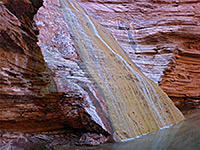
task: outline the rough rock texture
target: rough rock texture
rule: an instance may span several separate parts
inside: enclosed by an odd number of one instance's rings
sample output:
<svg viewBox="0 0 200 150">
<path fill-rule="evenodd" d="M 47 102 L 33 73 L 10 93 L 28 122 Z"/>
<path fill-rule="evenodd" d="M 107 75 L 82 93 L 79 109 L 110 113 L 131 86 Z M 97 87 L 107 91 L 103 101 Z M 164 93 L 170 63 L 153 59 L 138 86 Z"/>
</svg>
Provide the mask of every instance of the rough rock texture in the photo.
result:
<svg viewBox="0 0 200 150">
<path fill-rule="evenodd" d="M 41 5 L 43 1 L 32 1 L 34 2 L 26 1 L 12 1 L 1 1 L 0 6 L 1 15 L 0 16 L 1 22 L 0 31 L 1 29 L 0 40 L 0 105 L 0 122 L 1 120 L 0 128 L 8 128 L 12 129 L 16 128 L 20 128 L 20 126 L 16 126 L 10 121 L 21 122 L 22 124 L 28 120 L 29 118 L 32 123 L 39 120 L 45 120 L 47 119 L 43 113 L 39 113 L 42 107 L 36 105 L 34 100 L 55 91 L 55 86 L 51 82 L 51 78 L 46 66 L 40 49 L 38 45 L 36 44 L 37 40 L 36 35 L 38 31 L 33 20 L 33 17 L 37 10 Z M 25 128 L 22 125 L 21 128 Z M 31 130 L 32 128 L 28 128 Z"/>
<path fill-rule="evenodd" d="M 88 14 L 92 16 L 100 22 L 105 27 L 110 30 L 112 34 L 131 59 L 147 77 L 155 82 L 160 84 L 161 88 L 166 92 L 177 105 L 182 106 L 187 104 L 193 101 L 193 106 L 199 105 L 200 95 L 200 79 L 199 75 L 200 69 L 200 46 L 199 48 L 200 40 L 200 0 L 78 0 L 82 6 L 86 9 Z"/>
<path fill-rule="evenodd" d="M 41 133 L 39 134 L 27 134 L 16 132 L 0 132 L 0 148 L 3 150 L 39 150 L 56 149 L 57 145 L 65 144 L 65 146 L 66 148 L 70 146 L 70 144 L 69 140 L 74 140 L 74 142 L 77 138 L 77 135 L 75 135 L 71 133 L 67 133 L 62 131 L 62 132 Z"/>
<path fill-rule="evenodd" d="M 118 141 L 138 136 L 152 131 L 178 122 L 184 119 L 182 115 L 162 90 L 140 72 L 130 60 L 108 31 L 87 15 L 83 9 L 75 1 L 55 0 L 46 1 L 35 19 L 40 30 L 39 41 L 39 47 L 36 43 L 39 32 L 33 19 L 39 7 L 42 6 L 42 0 L 2 0 L 0 3 L 0 21 L 1 25 L 0 40 L 0 104 L 0 138 L 3 148 L 14 149 L 16 145 L 25 145 L 38 144 L 42 142 L 41 140 L 37 141 L 37 135 L 35 132 L 40 133 L 39 139 L 43 139 L 52 143 L 56 137 L 67 140 L 68 135 L 79 144 L 93 145 L 104 143 L 110 141 Z M 58 130 L 64 130 L 65 132 L 58 136 Z M 15 133 L 15 131 L 23 132 L 23 134 Z M 36 134 L 25 134 L 27 133 L 34 133 Z"/>
<path fill-rule="evenodd" d="M 70 104 L 62 108 L 63 114 L 62 119 L 66 120 L 67 124 L 74 128 L 82 128 L 91 131 L 99 131 L 104 134 L 104 130 L 109 133 L 111 133 L 111 126 L 109 122 L 107 114 L 106 105 L 103 98 L 91 80 L 89 80 L 87 73 L 83 72 L 80 66 L 81 62 L 82 62 L 74 46 L 74 42 L 73 37 L 69 28 L 67 24 L 63 19 L 62 15 L 59 13 L 58 8 L 60 7 L 59 2 L 54 0 L 53 1 L 49 1 L 44 1 L 44 7 L 40 8 L 40 9 L 35 19 L 38 27 L 40 31 L 39 39 L 38 43 L 42 50 L 47 65 L 51 70 L 51 72 L 59 93 L 66 93 L 67 97 L 75 98 L 79 97 L 81 101 L 75 100 L 77 101 L 66 102 Z M 92 122 L 93 120 L 104 129 L 99 129 Z M 88 119 L 91 115 L 92 120 Z M 89 113 L 89 116 L 85 115 Z"/>
<path fill-rule="evenodd" d="M 74 91 L 81 92 L 84 97 L 87 101 L 92 99 L 92 103 L 96 100 L 91 98 L 93 97 L 100 101 L 99 106 L 103 106 L 106 104 L 107 111 L 103 111 L 104 115 L 108 113 L 113 129 L 111 133 L 112 136 L 115 141 L 119 141 L 138 136 L 178 122 L 184 118 L 176 108 L 164 92 L 157 86 L 153 82 L 148 80 L 135 66 L 130 60 L 108 31 L 93 19 L 88 16 L 79 4 L 72 0 L 60 0 L 59 2 L 53 1 L 45 1 L 44 7 L 40 9 L 35 19 L 40 31 L 39 40 L 39 44 L 42 49 L 46 63 L 52 71 L 53 77 L 59 91 Z M 102 143 L 105 139 L 98 135 L 92 134 L 85 134 L 79 139 L 80 144 Z M 96 114 L 102 110 L 95 112 L 92 106 L 88 111 L 95 119 L 97 123 L 103 127 L 102 121 L 98 119 Z M 106 107 L 96 107 L 96 111 L 97 109 Z M 76 124 L 70 123 L 75 127 L 78 122 Z M 106 128 L 110 127 L 104 123 Z M 91 129 L 91 125 L 85 124 L 90 127 Z"/>
<path fill-rule="evenodd" d="M 51 131 L 63 129 L 73 131 L 79 139 L 81 136 L 80 132 L 84 135 L 95 132 L 96 136 L 102 137 L 100 143 L 110 140 L 108 136 L 111 132 L 110 122 L 107 117 L 106 111 L 106 107 L 103 100 L 91 81 L 87 80 L 77 63 L 67 59 L 69 57 L 79 62 L 80 60 L 77 55 L 71 53 L 70 49 L 73 49 L 73 44 L 66 40 L 70 44 L 64 46 L 71 46 L 72 48 L 67 49 L 70 53 L 69 55 L 63 51 L 62 56 L 52 55 L 54 52 L 48 55 L 48 50 L 46 55 L 54 57 L 48 69 L 45 62 L 40 48 L 37 44 L 38 41 L 36 36 L 39 32 L 33 19 L 34 16 L 43 2 L 42 0 L 30 0 L 14 1 L 2 0 L 0 4 L 0 62 L 0 130 L 4 132 L 12 131 L 29 132 L 34 132 Z M 77 79 L 72 80 L 77 73 L 78 78 L 85 78 L 77 87 Z M 68 81 L 67 75 L 69 74 L 72 79 Z M 67 79 L 62 81 L 63 76 Z M 57 62 L 59 56 L 61 61 Z M 68 37 L 63 32 L 63 36 Z M 55 44 L 52 40 L 51 44 Z M 67 47 L 58 50 L 66 49 Z M 85 142 L 79 141 L 83 144 Z"/>
<path fill-rule="evenodd" d="M 104 129 L 110 128 L 105 117 L 107 112 L 105 103 L 99 92 L 94 85 L 94 82 L 90 81 L 87 74 L 80 68 L 81 60 L 74 46 L 74 41 L 70 30 L 67 24 L 64 20 L 62 16 L 57 9 L 59 6 L 59 2 L 54 0 L 50 1 L 44 1 L 44 7 L 40 8 L 40 9 L 35 19 L 37 25 L 40 30 L 39 41 L 38 43 L 41 48 L 46 62 L 48 66 L 52 72 L 53 78 L 57 87 L 58 92 L 73 93 L 77 95 L 71 95 L 72 98 L 77 96 L 82 97 L 82 105 L 86 107 L 86 111 L 93 117 L 93 120 L 97 121 L 99 125 L 103 127 L 105 123 Z M 77 127 L 79 123 L 81 118 L 77 118 L 77 122 L 73 125 Z M 102 116 L 104 118 L 103 123 L 100 117 L 98 116 Z M 70 116 L 72 121 L 75 116 Z M 88 127 L 88 124 L 85 124 L 85 127 Z"/>
</svg>

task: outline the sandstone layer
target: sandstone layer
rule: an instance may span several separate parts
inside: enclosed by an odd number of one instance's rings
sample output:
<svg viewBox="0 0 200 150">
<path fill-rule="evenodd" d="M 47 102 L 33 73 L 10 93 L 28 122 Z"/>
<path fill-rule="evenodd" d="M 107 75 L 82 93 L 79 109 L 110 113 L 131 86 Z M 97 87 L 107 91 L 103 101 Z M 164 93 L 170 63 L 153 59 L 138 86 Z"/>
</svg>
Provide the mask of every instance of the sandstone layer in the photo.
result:
<svg viewBox="0 0 200 150">
<path fill-rule="evenodd" d="M 161 87 L 175 103 L 179 106 L 189 105 L 193 107 L 198 107 L 200 102 L 200 72 L 200 25 L 200 1 L 196 0 L 78 0 L 82 6 L 86 9 L 87 13 L 97 19 L 100 24 L 107 28 L 112 34 L 131 59 L 146 76 L 161 86 Z"/>
<path fill-rule="evenodd" d="M 9 1 L 5 0 L 0 2 L 0 9 L 1 13 L 0 18 L 1 28 L 0 41 L 0 125 L 0 129 L 4 135 L 7 132 L 11 133 L 17 131 L 25 133 L 29 133 L 44 132 L 62 130 L 69 131 L 77 136 L 76 141 L 80 144 L 99 144 L 110 140 L 108 136 L 111 134 L 111 126 L 108 118 L 104 101 L 98 91 L 94 86 L 92 81 L 88 80 L 86 75 L 81 70 L 77 63 L 64 58 L 70 57 L 72 60 L 73 58 L 73 54 L 68 56 L 64 51 L 60 57 L 52 52 L 50 55 L 47 50 L 45 59 L 48 60 L 48 55 L 54 57 L 52 65 L 47 67 L 40 48 L 37 44 L 38 40 L 36 36 L 40 33 L 39 32 L 33 18 L 37 11 L 42 5 L 43 1 L 36 0 L 32 1 L 27 0 L 21 1 Z M 69 42 L 68 46 L 73 47 L 73 42 L 71 45 L 70 38 L 65 41 Z M 63 32 L 62 36 L 66 37 L 71 34 L 67 33 L 66 36 Z M 91 137 L 90 140 L 81 140 L 84 138 Z M 80 61 L 77 55 L 74 59 Z M 6 140 L 1 140 L 2 143 L 6 143 Z M 52 40 L 48 43 L 55 44 Z M 77 79 L 73 79 L 74 76 L 78 76 Z M 66 49 L 71 53 L 70 48 Z M 77 81 L 80 77 L 81 81 Z M 95 136 L 95 140 L 91 138 Z M 68 78 L 68 73 L 71 76 Z"/>
<path fill-rule="evenodd" d="M 121 141 L 141 135 L 178 122 L 184 119 L 182 115 L 162 90 L 158 86 L 143 75 L 132 62 L 107 29 L 106 29 L 86 13 L 84 9 L 75 1 L 60 0 L 60 1 L 51 0 L 47 1 L 37 0 L 16 0 L 12 1 L 4 0 L 0 4 L 0 9 L 1 13 L 0 18 L 1 22 L 0 47 L 0 71 L 1 75 L 0 82 L 0 140 L 3 144 L 3 148 L 16 148 L 15 145 L 28 145 L 40 143 L 37 139 L 41 139 L 52 142 L 58 138 L 62 141 L 73 140 L 78 144 L 93 145 L 99 144 L 111 141 Z M 44 5 L 39 11 L 35 19 L 36 23 L 32 19 L 42 5 Z"/>
<path fill-rule="evenodd" d="M 0 69 L 0 112 L 0 122 L 1 120 L 0 128 L 3 129 L 3 127 L 13 129 L 18 127 L 11 122 L 19 122 L 23 123 L 30 119 L 30 123 L 32 124 L 36 121 L 43 120 L 47 119 L 44 114 L 39 112 L 42 107 L 35 105 L 35 101 L 38 98 L 48 94 L 55 91 L 55 88 L 51 81 L 50 75 L 46 66 L 40 49 L 38 45 L 36 44 L 37 40 L 36 34 L 38 34 L 38 30 L 33 20 L 33 17 L 37 10 L 42 4 L 42 1 L 36 1 L 32 2 L 28 1 L 13 2 L 7 1 L 1 1 L 0 5 L 1 9 L 1 22 L 0 30 L 1 28 L 0 41 L 0 62 L 1 60 Z M 28 128 L 31 130 L 33 129 L 30 127 Z"/>
<path fill-rule="evenodd" d="M 182 115 L 181 115 L 168 98 L 166 94 L 151 81 L 146 78 L 134 65 L 108 31 L 100 25 L 92 18 L 86 14 L 83 8 L 75 1 L 68 1 L 62 0 L 55 3 L 55 1 L 45 1 L 44 8 L 41 8 L 36 18 L 37 24 L 41 32 L 39 36 L 39 44 L 42 49 L 46 63 L 52 71 L 54 75 L 54 79 L 59 86 L 58 90 L 78 90 L 84 84 L 90 86 L 94 86 L 88 81 L 91 80 L 99 90 L 106 103 L 105 103 L 108 110 L 108 115 L 113 128 L 112 136 L 116 142 L 129 138 L 133 138 L 141 135 L 175 123 L 183 119 Z M 80 66 L 80 68 L 72 68 L 73 64 Z"/>
</svg>

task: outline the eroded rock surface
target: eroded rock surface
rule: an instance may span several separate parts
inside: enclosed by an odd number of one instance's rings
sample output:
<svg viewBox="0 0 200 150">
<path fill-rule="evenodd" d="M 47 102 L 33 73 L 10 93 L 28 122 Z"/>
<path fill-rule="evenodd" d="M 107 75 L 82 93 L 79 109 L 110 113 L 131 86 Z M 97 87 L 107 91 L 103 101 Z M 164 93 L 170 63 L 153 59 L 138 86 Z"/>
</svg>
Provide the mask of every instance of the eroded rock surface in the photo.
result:
<svg viewBox="0 0 200 150">
<path fill-rule="evenodd" d="M 189 102 L 194 102 L 193 104 L 199 105 L 200 77 L 199 78 L 200 64 L 200 50 L 199 46 L 200 42 L 200 10 L 200 2 L 197 0 L 78 0 L 82 6 L 86 9 L 87 13 L 96 19 L 105 27 L 109 30 L 131 59 L 147 77 L 155 82 L 160 84 L 161 88 L 172 98 L 177 105 L 182 106 Z"/>
<path fill-rule="evenodd" d="M 67 140 L 68 136 L 79 144 L 93 145 L 104 143 L 110 141 L 119 141 L 138 136 L 178 122 L 184 119 L 182 115 L 162 90 L 140 72 L 130 60 L 109 32 L 91 17 L 87 15 L 84 10 L 76 1 L 54 0 L 44 1 L 43 6 L 35 18 L 36 24 L 32 19 L 41 5 L 42 7 L 42 1 L 34 0 L 11 1 L 3 0 L 0 4 L 1 18 L 0 59 L 2 63 L 0 65 L 1 72 L 0 85 L 0 122 L 1 138 L 4 148 L 15 148 L 15 145 L 28 145 L 40 143 L 40 140 L 35 142 L 34 140 L 39 134 L 39 139 L 44 139 L 47 145 L 56 139 L 58 133 L 53 133 L 53 131 L 64 130 L 58 138 Z M 136 44 L 131 33 L 127 32 L 132 44 L 132 50 Z M 129 31 L 129 27 L 122 26 L 118 28 Z M 35 36 L 39 34 L 39 42 Z M 16 131 L 22 132 L 23 134 L 14 133 Z M 110 5 L 111 1 L 104 1 Z M 24 134 L 26 133 L 36 133 L 34 134 Z M 122 2 L 126 5 L 128 2 Z M 65 132 L 69 130 L 69 134 Z M 100 1 L 95 1 L 99 4 Z"/>
<path fill-rule="evenodd" d="M 55 1 L 45 1 L 43 9 L 41 8 L 36 18 L 37 24 L 41 32 L 39 36 L 39 44 L 42 49 L 46 63 L 52 71 L 54 80 L 58 86 L 58 91 L 80 91 L 87 99 L 87 95 L 94 94 L 94 96 L 98 101 L 103 102 L 100 106 L 106 104 L 107 112 L 105 111 L 108 116 L 113 128 L 111 134 L 115 142 L 138 136 L 158 129 L 162 127 L 167 126 L 180 121 L 184 118 L 173 105 L 166 95 L 166 94 L 151 81 L 148 80 L 135 66 L 107 30 L 100 25 L 92 18 L 86 14 L 84 10 L 76 1 L 71 0 L 67 1 L 63 0 L 55 3 Z M 96 143 L 102 143 L 102 137 L 94 134 L 84 134 L 79 140 L 81 143 L 86 140 L 85 144 Z M 98 97 L 98 96 L 100 92 L 102 97 Z M 93 87 L 98 87 L 95 91 Z"/>
<path fill-rule="evenodd" d="M 37 10 L 42 4 L 42 1 L 19 1 L 1 1 L 0 5 L 1 9 L 1 16 L 1 22 L 0 30 L 1 28 L 0 41 L 0 62 L 1 60 L 0 69 L 0 122 L 1 120 L 0 128 L 21 128 L 15 125 L 10 121 L 21 122 L 26 122 L 28 118 L 33 123 L 38 120 L 42 120 L 46 118 L 44 114 L 40 113 L 41 107 L 36 105 L 34 100 L 45 95 L 55 92 L 55 86 L 51 82 L 51 78 L 47 68 L 43 59 L 41 51 L 39 47 L 36 43 L 37 41 L 36 34 L 38 34 L 38 29 L 37 29 L 33 20 L 33 17 Z M 11 126 L 7 125 L 7 122 L 10 123 Z"/>
<path fill-rule="evenodd" d="M 37 44 L 38 40 L 36 36 L 40 33 L 33 18 L 37 11 L 42 5 L 43 1 L 36 0 L 12 1 L 4 0 L 0 2 L 0 27 L 1 31 L 0 38 L 0 113 L 0 130 L 6 134 L 6 132 L 13 132 L 17 131 L 25 133 L 32 133 L 59 130 L 69 130 L 76 135 L 78 139 L 83 135 L 94 132 L 101 137 L 101 142 L 105 142 L 111 139 L 109 137 L 111 130 L 110 123 L 107 116 L 104 101 L 98 91 L 93 84 L 81 70 L 76 61 L 81 61 L 77 54 L 73 53 L 73 44 L 70 40 L 71 36 L 69 33 L 64 33 L 60 28 L 61 33 L 54 36 L 56 37 L 65 39 L 69 36 L 70 37 L 60 44 L 61 46 L 66 45 L 58 49 L 63 53 L 55 53 L 52 51 L 46 51 L 45 60 L 51 61 L 51 63 L 45 63 L 40 47 Z M 50 43 L 59 47 L 59 44 L 49 40 Z M 2 141 L 6 141 L 6 137 L 4 137 Z M 53 57 L 54 58 L 49 60 L 49 57 Z M 79 78 L 82 79 L 79 83 Z M 77 78 L 73 79 L 75 75 Z M 70 57 L 73 61 L 69 60 Z"/>
</svg>

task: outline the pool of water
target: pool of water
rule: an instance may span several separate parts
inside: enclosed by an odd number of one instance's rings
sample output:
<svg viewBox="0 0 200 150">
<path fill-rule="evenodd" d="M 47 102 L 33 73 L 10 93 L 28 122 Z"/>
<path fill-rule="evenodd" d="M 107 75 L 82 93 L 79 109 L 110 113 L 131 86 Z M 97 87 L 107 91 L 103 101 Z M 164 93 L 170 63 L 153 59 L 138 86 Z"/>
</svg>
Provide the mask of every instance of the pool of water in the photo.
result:
<svg viewBox="0 0 200 150">
<path fill-rule="evenodd" d="M 187 110 L 182 111 L 186 118 L 187 119 L 179 123 L 168 128 L 156 131 L 130 141 L 118 143 L 113 144 L 113 143 L 104 144 L 99 146 L 91 147 L 77 147 L 79 146 L 69 148 L 63 147 L 58 148 L 59 150 L 63 149 L 78 150 L 200 150 L 200 109 L 191 109 Z"/>
</svg>

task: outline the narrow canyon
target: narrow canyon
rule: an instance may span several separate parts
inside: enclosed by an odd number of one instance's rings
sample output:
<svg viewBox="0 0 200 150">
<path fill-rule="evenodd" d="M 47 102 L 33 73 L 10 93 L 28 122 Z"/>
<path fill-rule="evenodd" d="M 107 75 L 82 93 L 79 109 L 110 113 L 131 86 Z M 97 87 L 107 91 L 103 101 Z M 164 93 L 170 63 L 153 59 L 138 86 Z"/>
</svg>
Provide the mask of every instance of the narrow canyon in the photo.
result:
<svg viewBox="0 0 200 150">
<path fill-rule="evenodd" d="M 30 149 L 50 149 L 62 144 L 89 145 L 97 145 L 109 142 L 121 142 L 148 134 L 161 128 L 166 128 L 185 119 L 179 109 L 184 107 L 199 108 L 200 99 L 200 2 L 196 0 L 95 0 L 0 0 L 0 7 L 0 37 L 0 145 L 1 149 L 17 149 L 21 148 Z"/>
</svg>

